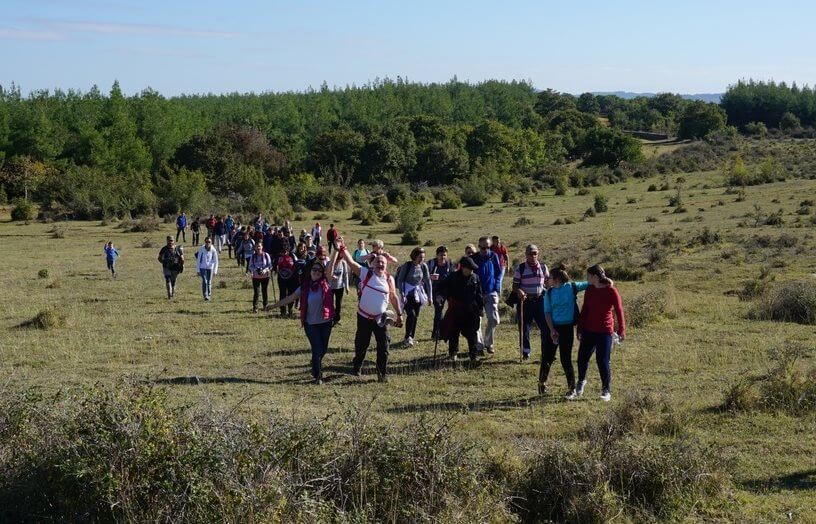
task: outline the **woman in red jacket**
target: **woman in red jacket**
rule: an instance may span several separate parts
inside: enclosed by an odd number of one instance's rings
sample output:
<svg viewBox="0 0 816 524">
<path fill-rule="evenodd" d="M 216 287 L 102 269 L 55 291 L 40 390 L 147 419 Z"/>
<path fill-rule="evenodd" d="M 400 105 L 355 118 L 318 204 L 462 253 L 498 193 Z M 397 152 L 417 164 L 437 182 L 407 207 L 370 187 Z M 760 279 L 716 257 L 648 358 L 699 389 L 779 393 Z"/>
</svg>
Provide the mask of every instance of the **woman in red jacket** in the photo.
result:
<svg viewBox="0 0 816 524">
<path fill-rule="evenodd" d="M 579 381 L 572 399 L 579 397 L 583 394 L 589 362 L 593 353 L 597 351 L 596 360 L 602 383 L 602 393 L 600 398 L 605 401 L 611 401 L 611 365 L 610 361 L 614 332 L 622 341 L 625 336 L 625 319 L 620 296 L 617 290 L 606 276 L 603 268 L 598 264 L 587 269 L 588 280 L 590 287 L 585 291 L 584 302 L 578 321 L 577 331 L 580 344 L 578 355 L 578 369 Z M 615 331 L 615 322 L 613 316 L 613 310 L 617 319 L 617 331 Z"/>
</svg>

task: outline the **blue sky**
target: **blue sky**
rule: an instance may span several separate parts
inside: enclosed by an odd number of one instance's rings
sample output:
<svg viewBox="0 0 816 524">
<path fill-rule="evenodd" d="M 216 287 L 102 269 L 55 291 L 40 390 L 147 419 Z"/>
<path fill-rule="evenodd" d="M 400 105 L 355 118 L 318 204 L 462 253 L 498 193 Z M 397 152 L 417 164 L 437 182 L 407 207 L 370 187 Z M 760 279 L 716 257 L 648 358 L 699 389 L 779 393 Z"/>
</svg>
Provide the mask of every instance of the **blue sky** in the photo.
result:
<svg viewBox="0 0 816 524">
<path fill-rule="evenodd" d="M 16 82 L 25 93 L 35 89 L 72 88 L 85 91 L 95 83 L 105 92 L 116 78 L 126 93 L 135 93 L 148 86 L 164 94 L 302 90 L 326 82 L 331 86 L 358 85 L 377 78 L 401 76 L 413 81 L 482 80 L 494 78 L 531 80 L 536 87 L 571 92 L 625 90 L 631 91 L 720 92 L 739 78 L 773 79 L 812 84 L 816 81 L 816 44 L 813 39 L 816 2 L 785 0 L 773 2 L 749 0 L 672 1 L 592 0 L 571 2 L 529 1 L 327 1 L 265 1 L 117 0 L 1 0 L 0 11 L 0 85 Z"/>
</svg>

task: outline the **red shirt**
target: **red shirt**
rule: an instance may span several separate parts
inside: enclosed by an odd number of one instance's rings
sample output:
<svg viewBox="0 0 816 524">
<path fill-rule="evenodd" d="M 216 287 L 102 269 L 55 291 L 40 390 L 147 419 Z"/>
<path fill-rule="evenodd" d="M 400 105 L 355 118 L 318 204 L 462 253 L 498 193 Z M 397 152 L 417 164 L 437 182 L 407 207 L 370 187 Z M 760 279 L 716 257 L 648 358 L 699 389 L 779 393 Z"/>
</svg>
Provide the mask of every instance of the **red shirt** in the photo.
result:
<svg viewBox="0 0 816 524">
<path fill-rule="evenodd" d="M 497 254 L 501 263 L 502 268 L 507 269 L 509 261 L 507 248 L 502 244 L 499 245 L 492 248 Z"/>
<path fill-rule="evenodd" d="M 614 326 L 613 309 L 617 317 L 618 328 L 617 332 L 621 337 L 625 336 L 625 319 L 620 296 L 616 288 L 610 286 L 599 288 L 591 285 L 585 292 L 583 306 L 580 313 L 578 324 L 578 332 L 585 331 L 595 333 L 614 333 Z"/>
</svg>

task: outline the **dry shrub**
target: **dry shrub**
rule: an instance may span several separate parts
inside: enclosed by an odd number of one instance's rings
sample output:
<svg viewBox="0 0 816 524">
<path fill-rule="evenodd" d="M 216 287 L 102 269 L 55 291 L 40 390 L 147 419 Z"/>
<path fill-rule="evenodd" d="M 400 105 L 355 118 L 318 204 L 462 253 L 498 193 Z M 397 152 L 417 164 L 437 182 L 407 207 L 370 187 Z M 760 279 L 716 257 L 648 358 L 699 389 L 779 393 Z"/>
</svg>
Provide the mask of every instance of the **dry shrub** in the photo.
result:
<svg viewBox="0 0 816 524">
<path fill-rule="evenodd" d="M 624 296 L 624 308 L 627 324 L 633 327 L 643 327 L 665 316 L 674 317 L 674 289 L 668 285 L 629 296 Z"/>
<path fill-rule="evenodd" d="M 793 281 L 775 285 L 765 290 L 748 313 L 749 318 L 759 320 L 770 320 L 784 322 L 792 322 L 809 325 L 816 324 L 816 287 L 812 282 L 804 281 Z"/>
<path fill-rule="evenodd" d="M 590 420 L 584 428 L 583 433 L 589 440 L 597 445 L 620 438 L 633 435 L 660 435 L 676 437 L 684 433 L 687 421 L 683 415 L 663 396 L 641 391 L 627 392 L 622 402 L 615 405 L 599 418 Z"/>
<path fill-rule="evenodd" d="M 20 324 L 19 327 L 24 328 L 30 328 L 46 330 L 54 329 L 64 327 L 68 318 L 65 313 L 58 309 L 53 307 L 47 307 L 41 311 L 31 319 Z"/>
<path fill-rule="evenodd" d="M 158 217 L 152 216 L 147 216 L 134 221 L 130 222 L 128 227 L 130 232 L 152 232 L 159 231 L 162 227 L 161 221 Z M 125 220 L 121 223 L 124 224 Z"/>
</svg>

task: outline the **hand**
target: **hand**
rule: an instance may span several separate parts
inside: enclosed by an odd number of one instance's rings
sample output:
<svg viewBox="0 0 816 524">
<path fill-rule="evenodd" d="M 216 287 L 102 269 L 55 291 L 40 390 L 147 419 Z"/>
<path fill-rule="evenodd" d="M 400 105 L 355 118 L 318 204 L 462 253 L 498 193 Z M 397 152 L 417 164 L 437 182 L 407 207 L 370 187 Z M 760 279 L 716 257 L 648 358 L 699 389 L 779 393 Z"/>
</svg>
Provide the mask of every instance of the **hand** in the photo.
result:
<svg viewBox="0 0 816 524">
<path fill-rule="evenodd" d="M 625 338 L 625 336 L 621 334 L 618 334 L 620 342 L 623 342 Z"/>
<path fill-rule="evenodd" d="M 553 343 L 557 344 L 559 339 L 559 336 L 557 332 L 553 331 L 552 333 L 551 331 L 551 338 L 553 342 Z"/>
<path fill-rule="evenodd" d="M 579 331 L 577 331 L 576 336 L 577 340 L 579 340 L 579 342 L 582 338 L 582 333 Z"/>
<path fill-rule="evenodd" d="M 519 300 L 523 300 L 522 301 L 526 299 L 526 294 L 523 290 L 519 289 L 518 288 L 517 293 Z"/>
<path fill-rule="evenodd" d="M 394 324 L 394 326 L 398 328 L 402 327 L 403 323 L 402 316 L 401 314 L 398 314 Z"/>
<path fill-rule="evenodd" d="M 435 273 L 430 275 L 430 279 L 433 281 L 437 281 L 439 279 L 439 275 Z"/>
</svg>

